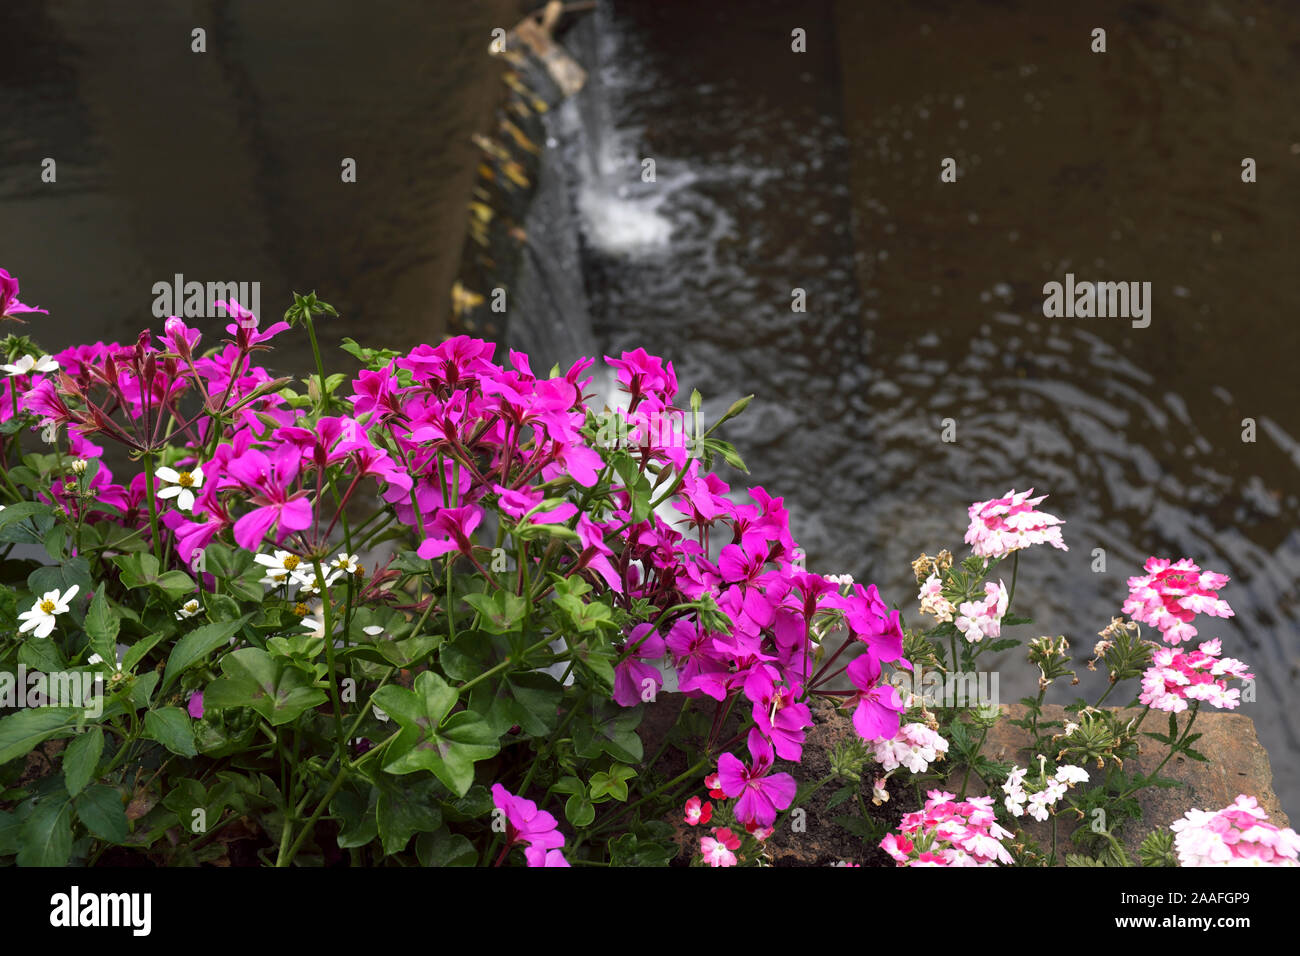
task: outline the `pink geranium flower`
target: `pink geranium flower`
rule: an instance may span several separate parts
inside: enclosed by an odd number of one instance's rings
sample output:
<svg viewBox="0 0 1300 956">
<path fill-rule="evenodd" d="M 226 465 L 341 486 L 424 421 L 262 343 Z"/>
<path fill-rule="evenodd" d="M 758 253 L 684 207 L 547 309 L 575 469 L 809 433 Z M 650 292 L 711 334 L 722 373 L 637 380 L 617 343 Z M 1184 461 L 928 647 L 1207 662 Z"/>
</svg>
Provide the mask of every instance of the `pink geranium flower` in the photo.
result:
<svg viewBox="0 0 1300 956">
<path fill-rule="evenodd" d="M 304 491 L 291 491 L 298 477 L 301 461 L 298 451 L 292 445 L 282 445 L 269 455 L 253 448 L 227 463 L 227 475 L 243 487 L 256 507 L 235 522 L 234 533 L 237 544 L 246 549 L 256 552 L 267 534 L 276 526 L 279 531 L 278 539 L 282 539 L 286 532 L 306 529 L 312 522 L 312 510 Z"/>
<path fill-rule="evenodd" d="M 539 810 L 534 802 L 511 794 L 500 783 L 494 784 L 491 790 L 495 806 L 506 815 L 506 850 L 513 846 L 522 844 L 528 847 L 525 854 L 529 866 L 555 866 L 568 864 L 553 861 L 549 851 L 557 853 L 566 840 L 558 829 L 556 820 L 549 812 Z"/>
<path fill-rule="evenodd" d="M 22 323 L 26 321 L 16 317 L 20 314 L 39 313 L 49 315 L 47 310 L 25 305 L 18 300 L 19 288 L 19 281 L 6 270 L 0 267 L 0 321 L 10 320 Z"/>
<path fill-rule="evenodd" d="M 751 728 L 748 738 L 748 746 L 753 762 L 747 766 L 731 753 L 724 753 L 719 760 L 718 773 L 721 787 L 728 798 L 739 798 L 734 808 L 736 818 L 743 823 L 753 821 L 763 826 L 769 826 L 775 821 L 778 811 L 787 809 L 793 800 L 796 790 L 795 779 L 786 773 L 769 774 L 775 758 L 773 748 L 756 728 Z"/>
<path fill-rule="evenodd" d="M 472 548 L 470 537 L 482 518 L 481 508 L 471 505 L 458 508 L 441 508 L 430 524 L 434 533 L 441 532 L 440 536 L 427 538 L 418 546 L 417 553 L 421 559 L 428 560 L 453 551 L 470 554 Z"/>
<path fill-rule="evenodd" d="M 905 704 L 893 684 L 881 682 L 881 669 L 879 664 L 870 654 L 863 654 L 849 664 L 846 673 L 858 692 L 845 703 L 856 703 L 853 719 L 855 729 L 860 737 L 865 740 L 891 739 L 898 734 L 901 713 L 905 710 Z"/>
</svg>

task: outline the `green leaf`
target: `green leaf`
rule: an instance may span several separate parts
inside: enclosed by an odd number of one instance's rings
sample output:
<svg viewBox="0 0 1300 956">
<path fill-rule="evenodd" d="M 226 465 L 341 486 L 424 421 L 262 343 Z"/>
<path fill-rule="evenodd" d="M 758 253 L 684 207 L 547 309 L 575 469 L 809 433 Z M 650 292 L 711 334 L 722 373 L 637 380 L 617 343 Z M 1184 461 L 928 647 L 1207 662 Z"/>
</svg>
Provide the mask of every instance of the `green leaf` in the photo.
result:
<svg viewBox="0 0 1300 956">
<path fill-rule="evenodd" d="M 576 827 L 582 828 L 591 824 L 595 818 L 595 809 L 592 801 L 582 794 L 573 794 L 565 803 L 565 815 L 569 822 Z"/>
<path fill-rule="evenodd" d="M 45 740 L 58 735 L 67 736 L 82 716 L 81 710 L 74 708 L 51 708 L 41 707 L 25 709 L 0 720 L 0 765 L 28 753 Z"/>
<path fill-rule="evenodd" d="M 5 811 L 0 811 L 0 855 L 9 855 L 16 854 L 22 846 L 21 834 L 24 821 L 12 814 Z"/>
<path fill-rule="evenodd" d="M 160 690 L 165 693 L 177 677 L 187 668 L 217 648 L 227 643 L 253 615 L 248 614 L 235 621 L 225 621 L 204 625 L 181 637 L 176 643 L 168 660 Z"/>
<path fill-rule="evenodd" d="M 56 524 L 45 536 L 42 543 L 45 550 L 50 559 L 57 563 L 62 561 L 65 556 L 64 551 L 67 539 L 68 531 L 67 527 L 61 524 Z"/>
<path fill-rule="evenodd" d="M 553 792 L 565 794 L 585 794 L 587 788 L 577 776 L 563 776 L 557 783 L 553 784 L 551 788 Z"/>
<path fill-rule="evenodd" d="M 415 679 L 414 691 L 388 684 L 375 692 L 372 699 L 377 706 L 395 719 L 404 727 L 414 727 L 422 730 L 437 726 L 456 703 L 457 692 L 439 676 L 431 671 L 424 671 Z"/>
<path fill-rule="evenodd" d="M 488 723 L 472 712 L 463 711 L 449 716 L 440 727 L 435 723 L 427 724 L 423 721 L 415 725 L 406 726 L 390 747 L 390 762 L 383 768 L 391 773 L 402 774 L 425 770 L 431 771 L 457 796 L 464 796 L 473 783 L 475 762 L 495 755 L 499 749 L 499 739 Z M 420 676 L 429 676 L 429 671 Z"/>
<path fill-rule="evenodd" d="M 184 595 L 194 592 L 197 588 L 194 580 L 184 572 L 179 570 L 172 570 L 161 575 L 152 585 L 166 594 L 169 598 L 174 600 Z"/>
<path fill-rule="evenodd" d="M 171 636 L 172 632 L 167 629 L 153 632 L 148 636 L 130 646 L 124 655 L 122 665 L 123 671 L 129 672 L 158 644 Z"/>
<path fill-rule="evenodd" d="M 377 787 L 370 787 L 368 798 L 354 790 L 345 789 L 336 794 L 330 804 L 330 814 L 339 821 L 340 829 L 337 839 L 338 845 L 342 850 L 366 845 L 376 838 L 378 831 L 377 818 L 375 810 L 379 792 Z"/>
<path fill-rule="evenodd" d="M 144 720 L 145 732 L 148 737 L 160 743 L 173 753 L 186 757 L 192 757 L 197 754 L 190 717 L 178 707 L 168 706 L 147 713 Z"/>
<path fill-rule="evenodd" d="M 563 688 L 554 677 L 541 671 L 517 673 L 508 675 L 506 682 L 512 694 L 513 703 L 512 711 L 524 732 L 540 737 L 556 728 L 558 721 L 558 708 L 563 696 Z"/>
<path fill-rule="evenodd" d="M 232 707 L 250 707 L 267 719 L 273 727 L 290 722 L 307 710 L 326 702 L 327 697 L 324 691 L 312 685 L 309 677 L 298 669 L 273 660 L 269 654 L 259 648 L 244 648 L 224 656 L 221 666 L 225 677 L 209 683 L 204 696 L 205 706 L 217 710 Z"/>
<path fill-rule="evenodd" d="M 437 805 L 437 784 L 431 777 L 411 783 L 405 781 L 401 787 L 382 787 L 377 803 L 377 823 L 385 854 L 391 855 L 403 851 L 414 833 L 438 830 L 442 823 L 441 813 Z"/>
<path fill-rule="evenodd" d="M 640 705 L 634 708 L 623 708 L 604 703 L 589 719 L 574 724 L 574 746 L 578 756 L 587 759 L 595 759 L 603 752 L 624 763 L 639 763 L 644 755 L 642 743 L 635 731 L 642 717 L 643 709 Z"/>
<path fill-rule="evenodd" d="M 479 612 L 481 629 L 490 633 L 501 634 L 516 631 L 526 609 L 526 604 L 523 598 L 509 591 L 502 589 L 491 594 L 473 593 L 463 595 L 466 603 Z"/>
<path fill-rule="evenodd" d="M 628 795 L 627 778 L 619 774 L 606 772 L 597 772 L 590 778 L 590 792 L 592 800 L 598 802 L 606 796 L 611 796 L 620 802 L 626 802 Z"/>
<path fill-rule="evenodd" d="M 125 843 L 130 834 L 124 805 L 120 793 L 116 788 L 101 784 L 97 784 L 89 788 L 75 798 L 76 815 L 93 835 L 102 840 L 117 844 Z"/>
<path fill-rule="evenodd" d="M 18 866 L 61 867 L 68 865 L 72 847 L 72 803 L 67 800 L 59 800 L 51 796 L 41 801 L 28 817 L 23 826 L 21 839 L 22 844 L 17 856 Z"/>
<path fill-rule="evenodd" d="M 52 510 L 50 506 L 35 502 L 21 502 L 6 507 L 0 514 L 0 529 L 25 519 L 40 516 L 52 516 Z"/>
<path fill-rule="evenodd" d="M 70 796 L 75 796 L 83 790 L 93 777 L 104 747 L 104 735 L 102 729 L 98 726 L 89 728 L 73 738 L 65 750 L 62 763 L 66 790 Z"/>
<path fill-rule="evenodd" d="M 478 854 L 468 839 L 460 834 L 451 834 L 441 829 L 431 833 L 421 833 L 416 839 L 416 854 L 419 861 L 424 867 L 455 867 L 476 866 L 478 859 Z"/>
<path fill-rule="evenodd" d="M 852 797 L 856 791 L 854 787 L 850 786 L 846 786 L 839 789 L 827 802 L 825 809 L 828 810 L 833 809 Z"/>
<path fill-rule="evenodd" d="M 107 597 L 106 588 L 101 587 L 96 592 L 92 600 L 84 622 L 85 629 L 96 652 L 108 663 L 115 663 L 117 659 L 116 650 L 116 639 L 119 632 L 121 616 L 112 606 Z"/>
<path fill-rule="evenodd" d="M 658 867 L 667 866 L 669 862 L 676 854 L 677 850 L 654 842 L 642 841 L 633 833 L 626 833 L 609 844 L 610 866 L 629 867 Z"/>
<path fill-rule="evenodd" d="M 148 586 L 157 576 L 159 566 L 157 558 L 146 552 L 138 552 L 130 554 L 115 556 L 111 559 L 121 572 L 119 578 L 123 585 L 129 589 L 135 589 Z"/>
<path fill-rule="evenodd" d="M 73 601 L 79 601 L 90 594 L 93 589 L 93 582 L 90 576 L 88 562 L 83 556 L 64 561 L 60 564 L 38 568 L 30 574 L 27 581 L 29 590 L 37 596 L 56 589 L 62 594 L 75 584 L 79 588 Z M 80 620 L 80 612 L 76 612 L 76 619 Z"/>
</svg>

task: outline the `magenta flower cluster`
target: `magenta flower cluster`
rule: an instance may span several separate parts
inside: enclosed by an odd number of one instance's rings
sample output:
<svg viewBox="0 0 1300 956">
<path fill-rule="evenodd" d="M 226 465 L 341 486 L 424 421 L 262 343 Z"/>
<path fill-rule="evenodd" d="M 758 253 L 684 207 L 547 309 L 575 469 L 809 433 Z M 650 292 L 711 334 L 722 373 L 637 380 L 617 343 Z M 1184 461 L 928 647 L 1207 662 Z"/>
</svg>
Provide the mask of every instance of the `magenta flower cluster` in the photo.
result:
<svg viewBox="0 0 1300 956">
<path fill-rule="evenodd" d="M 634 706 L 671 671 L 682 694 L 716 702 L 720 713 L 747 701 L 753 724 L 746 741 L 747 758 L 723 753 L 716 770 L 738 820 L 750 829 L 768 827 L 794 798 L 794 779 L 773 769 L 775 759 L 798 762 L 812 717 L 804 698 L 820 682 L 844 672 L 812 671 L 821 635 L 842 623 L 852 636 L 846 674 L 856 690 L 847 698 L 858 733 L 867 740 L 894 738 L 905 704 L 884 677 L 885 665 L 903 666 L 901 621 L 872 586 L 844 583 L 803 569 L 782 499 L 752 486 L 745 502 L 677 442 L 649 425 L 672 410 L 678 387 L 672 364 L 638 349 L 607 360 L 628 400 L 624 418 L 633 428 L 619 454 L 632 457 L 637 475 L 675 476 L 675 492 L 664 496 L 679 518 L 635 511 L 634 495 L 619 481 L 606 446 L 590 437 L 593 410 L 587 403 L 593 359 L 580 359 L 561 375 L 537 376 L 525 355 L 511 351 L 508 367 L 495 363 L 493 344 L 464 336 L 414 348 L 380 368 L 361 371 L 322 418 L 282 393 L 286 384 L 254 361 L 289 324 L 262 325 L 234 301 L 221 304 L 233 319 L 224 339 L 200 353 L 203 333 L 172 316 L 157 338 L 143 331 L 135 343 L 73 346 L 7 380 L 0 421 L 22 407 L 62 434 L 76 458 L 100 459 L 103 441 L 119 442 L 138 456 L 170 455 L 162 477 L 179 489 L 152 495 L 161 528 L 152 529 L 145 474 L 119 482 L 101 460 L 90 479 L 91 497 L 52 486 L 48 497 L 86 524 L 112 520 L 132 529 L 193 569 L 209 542 L 228 539 L 243 549 L 299 555 L 326 554 L 339 515 L 366 481 L 412 533 L 420 559 L 463 556 L 494 584 L 501 585 L 475 556 L 475 539 L 489 508 L 518 525 L 567 525 L 572 539 L 559 561 L 559 574 L 581 577 L 620 607 L 656 609 L 653 617 L 623 634 L 612 696 L 622 706 Z M 612 502 L 591 511 L 574 505 L 603 480 L 612 481 Z M 712 598 L 720 616 L 665 611 Z M 505 805 L 520 835 L 526 806 Z M 6 309 L 16 310 L 16 283 L 4 286 Z M 351 480 L 345 489 L 326 485 L 337 473 Z M 229 424 L 214 433 L 218 413 Z"/>
</svg>

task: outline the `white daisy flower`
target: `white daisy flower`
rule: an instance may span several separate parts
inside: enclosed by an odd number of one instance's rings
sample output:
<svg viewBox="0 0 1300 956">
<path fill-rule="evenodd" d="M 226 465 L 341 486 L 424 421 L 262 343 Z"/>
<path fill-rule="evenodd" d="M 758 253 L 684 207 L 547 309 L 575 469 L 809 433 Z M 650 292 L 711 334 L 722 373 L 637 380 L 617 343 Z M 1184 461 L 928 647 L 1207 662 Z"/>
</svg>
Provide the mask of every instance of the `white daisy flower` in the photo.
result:
<svg viewBox="0 0 1300 956">
<path fill-rule="evenodd" d="M 358 556 L 354 554 L 350 555 L 345 552 L 340 552 L 338 556 L 330 562 L 330 567 L 348 574 L 355 574 L 359 566 L 359 560 Z"/>
<path fill-rule="evenodd" d="M 37 638 L 47 638 L 54 628 L 57 616 L 69 610 L 70 602 L 79 590 L 79 585 L 73 584 L 62 596 L 58 589 L 47 592 L 28 610 L 17 616 L 24 622 L 19 628 L 20 633 L 32 631 Z"/>
<path fill-rule="evenodd" d="M 38 359 L 29 355 L 23 355 L 15 363 L 0 365 L 0 369 L 7 373 L 9 377 L 28 374 L 32 372 L 45 373 L 53 372 L 59 368 L 59 363 L 51 357 L 47 355 Z"/>
<path fill-rule="evenodd" d="M 199 612 L 201 605 L 197 599 L 191 599 L 184 604 L 180 609 L 175 612 L 175 619 L 180 620 L 191 618 Z"/>
<path fill-rule="evenodd" d="M 166 466 L 157 469 L 156 474 L 167 485 L 157 492 L 158 499 L 177 498 L 177 506 L 183 511 L 190 511 L 193 507 L 195 500 L 194 490 L 201 488 L 204 478 L 201 466 L 189 471 L 178 471 Z"/>
<path fill-rule="evenodd" d="M 305 566 L 293 574 L 293 580 L 300 588 L 299 599 L 305 596 L 316 596 L 321 594 L 322 590 L 321 580 L 316 576 L 314 567 Z M 343 572 L 339 570 L 326 571 L 324 586 L 333 586 Z"/>
<path fill-rule="evenodd" d="M 257 554 L 254 561 L 268 568 L 266 575 L 260 583 L 280 586 L 288 583 L 290 577 L 299 567 L 302 563 L 301 558 L 287 551 L 281 550 L 276 550 L 273 555 Z"/>
</svg>

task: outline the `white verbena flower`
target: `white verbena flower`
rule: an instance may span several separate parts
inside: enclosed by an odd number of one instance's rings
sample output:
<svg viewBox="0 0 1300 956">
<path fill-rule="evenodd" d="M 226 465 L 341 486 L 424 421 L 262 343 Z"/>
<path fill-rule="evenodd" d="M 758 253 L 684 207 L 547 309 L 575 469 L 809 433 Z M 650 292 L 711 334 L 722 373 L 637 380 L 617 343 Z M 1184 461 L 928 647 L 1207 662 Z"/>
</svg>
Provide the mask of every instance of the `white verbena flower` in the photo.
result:
<svg viewBox="0 0 1300 956">
<path fill-rule="evenodd" d="M 32 631 L 37 638 L 47 638 L 54 628 L 57 616 L 69 610 L 70 602 L 79 590 L 79 585 L 74 584 L 62 595 L 58 589 L 46 592 L 30 609 L 17 616 L 24 622 L 19 628 L 20 633 Z"/>
<path fill-rule="evenodd" d="M 197 599 L 191 599 L 184 604 L 180 609 L 175 612 L 175 619 L 180 620 L 191 618 L 199 612 L 201 605 Z"/>
<path fill-rule="evenodd" d="M 201 466 L 188 471 L 183 470 L 179 472 L 169 467 L 164 466 L 157 469 L 156 474 L 167 485 L 157 492 L 158 499 L 176 498 L 178 508 L 183 511 L 191 511 L 195 501 L 194 491 L 201 488 L 204 478 Z"/>
</svg>

